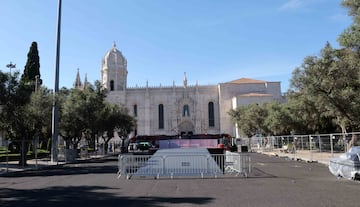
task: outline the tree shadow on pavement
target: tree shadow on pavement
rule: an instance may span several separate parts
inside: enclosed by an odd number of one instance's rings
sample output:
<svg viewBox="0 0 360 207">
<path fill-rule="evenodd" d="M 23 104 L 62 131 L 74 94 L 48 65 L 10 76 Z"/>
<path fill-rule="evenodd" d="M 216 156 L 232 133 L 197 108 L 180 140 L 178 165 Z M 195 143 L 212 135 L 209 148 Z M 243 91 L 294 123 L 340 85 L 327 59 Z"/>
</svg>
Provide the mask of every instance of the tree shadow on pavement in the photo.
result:
<svg viewBox="0 0 360 207">
<path fill-rule="evenodd" d="M 256 167 L 254 167 L 253 166 L 252 171 L 248 176 L 248 178 L 276 178 L 278 177 L 274 175 L 266 172 Z"/>
<path fill-rule="evenodd" d="M 207 205 L 215 198 L 207 197 L 132 197 L 124 197 L 116 193 L 120 189 L 94 186 L 70 186 L 68 187 L 54 187 L 42 189 L 29 189 L 25 190 L 21 189 L 12 189 L 8 188 L 4 189 L 0 189 L 0 207 L 16 207 L 20 206 L 33 207 L 37 206 L 66 207 L 78 206 L 95 207 L 104 206 L 108 207 L 119 206 L 151 206 L 158 207 L 156 206 L 191 205 Z"/>
</svg>

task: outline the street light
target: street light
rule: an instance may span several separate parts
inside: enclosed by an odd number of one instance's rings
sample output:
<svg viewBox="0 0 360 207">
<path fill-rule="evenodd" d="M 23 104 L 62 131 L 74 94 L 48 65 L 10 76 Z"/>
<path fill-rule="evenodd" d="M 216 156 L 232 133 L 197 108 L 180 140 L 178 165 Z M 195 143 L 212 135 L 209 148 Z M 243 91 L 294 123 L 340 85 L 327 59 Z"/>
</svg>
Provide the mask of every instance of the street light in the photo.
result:
<svg viewBox="0 0 360 207">
<path fill-rule="evenodd" d="M 12 62 L 11 62 L 5 66 L 10 69 L 10 76 L 12 75 L 12 71 L 11 70 L 14 68 L 16 68 L 16 64 L 12 64 Z"/>
<path fill-rule="evenodd" d="M 58 10 L 57 25 L 56 46 L 56 56 L 55 73 L 54 94 L 53 104 L 52 123 L 52 139 L 51 158 L 51 162 L 53 163 L 57 163 L 58 161 L 58 155 L 57 146 L 58 142 L 59 126 L 59 111 L 58 100 L 57 96 L 59 92 L 59 74 L 60 52 L 60 37 L 61 31 L 60 33 L 61 27 L 61 0 L 58 0 Z"/>
<path fill-rule="evenodd" d="M 11 70 L 14 68 L 16 68 L 16 64 L 12 64 L 11 60 L 10 63 L 5 66 L 10 69 L 10 75 L 9 86 L 11 82 L 12 72 Z M 9 160 L 8 153 L 8 140 L 6 140 L 6 172 L 8 172 L 8 164 Z M 10 91 L 10 87 L 8 87 L 8 99 L 7 104 L 11 103 L 10 102 L 10 96 L 11 92 Z"/>
<path fill-rule="evenodd" d="M 334 151 L 333 147 L 334 149 L 333 143 L 336 137 L 334 135 L 330 134 L 330 139 L 331 153 L 331 157 L 333 157 L 333 149 Z"/>
<path fill-rule="evenodd" d="M 299 138 L 295 137 L 294 136 L 293 145 L 293 150 L 294 156 L 294 160 L 297 160 L 296 156 L 296 152 L 297 148 L 296 150 L 297 139 Z"/>
<path fill-rule="evenodd" d="M 310 146 L 309 145 L 310 149 L 310 162 L 314 161 L 311 159 L 313 159 L 312 150 L 312 144 L 313 138 L 310 134 L 309 136 L 309 140 Z"/>
<path fill-rule="evenodd" d="M 36 129 L 36 133 L 35 133 L 36 135 L 34 144 L 35 160 L 35 167 L 37 170 L 38 166 L 37 151 L 39 140 L 39 132 L 37 127 Z M 35 93 L 37 94 L 39 89 L 40 81 L 39 82 L 40 78 L 40 75 L 36 75 L 35 78 Z"/>
</svg>

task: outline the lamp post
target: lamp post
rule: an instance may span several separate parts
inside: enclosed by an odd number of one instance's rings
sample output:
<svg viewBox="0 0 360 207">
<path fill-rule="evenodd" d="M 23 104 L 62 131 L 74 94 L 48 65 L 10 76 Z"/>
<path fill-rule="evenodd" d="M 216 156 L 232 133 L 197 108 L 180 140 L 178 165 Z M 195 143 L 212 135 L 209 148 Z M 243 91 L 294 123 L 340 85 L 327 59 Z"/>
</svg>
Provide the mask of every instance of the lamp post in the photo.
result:
<svg viewBox="0 0 360 207">
<path fill-rule="evenodd" d="M 16 68 L 16 64 L 12 64 L 12 62 L 11 62 L 5 66 L 10 69 L 10 77 L 12 76 L 12 71 L 11 70 L 14 68 Z"/>
<path fill-rule="evenodd" d="M 54 93 L 53 103 L 52 124 L 52 139 L 51 158 L 51 162 L 56 163 L 58 162 L 58 153 L 57 149 L 59 129 L 58 130 L 59 125 L 58 120 L 59 122 L 59 113 L 58 98 L 57 96 L 59 92 L 59 72 L 60 52 L 60 40 L 61 20 L 61 0 L 58 0 L 58 12 L 57 23 L 56 52 L 55 76 Z"/>
<path fill-rule="evenodd" d="M 294 160 L 297 160 L 296 153 L 297 148 L 296 150 L 297 139 L 299 138 L 295 137 L 294 136 L 293 145 L 293 150 L 294 156 Z"/>
<path fill-rule="evenodd" d="M 37 128 L 36 131 L 36 135 L 34 143 L 35 160 L 35 168 L 38 169 L 38 162 L 37 149 L 39 141 L 39 133 Z M 38 93 L 39 87 L 40 82 L 39 81 L 40 77 L 41 76 L 37 75 L 35 77 L 35 93 Z"/>
<path fill-rule="evenodd" d="M 16 68 L 16 64 L 12 64 L 11 60 L 10 63 L 5 66 L 10 69 L 10 77 L 9 84 L 10 84 L 12 80 L 11 81 L 12 75 L 12 69 L 15 68 Z M 8 145 L 9 143 L 7 139 L 6 142 L 6 172 L 8 172 L 8 164 L 9 160 L 8 153 Z M 10 93 L 10 88 L 8 88 L 8 103 L 6 104 L 9 104 L 10 97 L 11 91 Z"/>
<path fill-rule="evenodd" d="M 331 134 L 330 135 L 330 141 L 331 153 L 331 157 L 333 157 L 333 142 L 335 138 L 335 136 Z"/>
<path fill-rule="evenodd" d="M 310 146 L 309 145 L 310 149 L 310 162 L 314 161 L 313 160 L 312 149 L 312 144 L 313 138 L 310 134 L 309 136 L 309 140 Z"/>
</svg>

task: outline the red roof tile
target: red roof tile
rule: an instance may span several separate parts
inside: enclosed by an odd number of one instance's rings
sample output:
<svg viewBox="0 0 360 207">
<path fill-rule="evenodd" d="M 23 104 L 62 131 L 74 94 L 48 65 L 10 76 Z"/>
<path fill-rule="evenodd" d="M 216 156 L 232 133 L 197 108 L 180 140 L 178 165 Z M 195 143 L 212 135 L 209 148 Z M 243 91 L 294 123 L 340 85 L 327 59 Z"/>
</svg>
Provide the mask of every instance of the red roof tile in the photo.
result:
<svg viewBox="0 0 360 207">
<path fill-rule="evenodd" d="M 266 81 L 260 80 L 251 79 L 247 78 L 242 78 L 228 82 L 229 83 L 239 84 L 254 83 L 266 83 Z"/>
</svg>

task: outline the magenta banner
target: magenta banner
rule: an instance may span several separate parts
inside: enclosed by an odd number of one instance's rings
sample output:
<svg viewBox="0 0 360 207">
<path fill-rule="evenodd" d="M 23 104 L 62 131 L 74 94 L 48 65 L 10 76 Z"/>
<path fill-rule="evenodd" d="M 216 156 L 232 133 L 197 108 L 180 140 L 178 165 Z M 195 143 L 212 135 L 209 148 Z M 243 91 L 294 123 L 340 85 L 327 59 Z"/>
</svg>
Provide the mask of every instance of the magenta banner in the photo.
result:
<svg viewBox="0 0 360 207">
<path fill-rule="evenodd" d="M 218 143 L 217 139 L 175 139 L 173 140 L 160 140 L 159 143 L 159 147 L 160 149 L 177 148 L 216 148 Z"/>
</svg>

